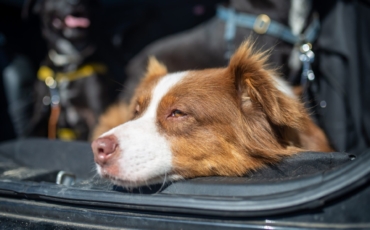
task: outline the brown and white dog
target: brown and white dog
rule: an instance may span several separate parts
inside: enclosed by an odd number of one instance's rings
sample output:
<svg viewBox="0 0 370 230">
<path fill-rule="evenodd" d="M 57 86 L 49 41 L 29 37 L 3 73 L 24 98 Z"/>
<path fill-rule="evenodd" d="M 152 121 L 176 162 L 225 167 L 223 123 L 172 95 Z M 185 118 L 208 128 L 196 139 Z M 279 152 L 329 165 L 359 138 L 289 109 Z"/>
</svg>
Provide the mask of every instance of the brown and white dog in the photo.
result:
<svg viewBox="0 0 370 230">
<path fill-rule="evenodd" d="M 311 120 L 303 105 L 294 95 L 291 88 L 266 65 L 267 53 L 255 52 L 250 41 L 246 41 L 236 52 L 231 59 L 228 67 L 172 73 L 167 73 L 166 67 L 151 57 L 146 75 L 137 89 L 130 106 L 132 113 L 131 120 L 112 129 L 102 135 L 91 144 L 99 176 L 111 179 L 113 183 L 126 187 L 132 187 L 161 182 L 165 179 L 174 180 L 204 176 L 242 176 L 267 164 L 276 163 L 283 157 L 292 155 L 304 150 L 319 151 L 331 151 L 330 147 L 324 133 Z"/>
</svg>

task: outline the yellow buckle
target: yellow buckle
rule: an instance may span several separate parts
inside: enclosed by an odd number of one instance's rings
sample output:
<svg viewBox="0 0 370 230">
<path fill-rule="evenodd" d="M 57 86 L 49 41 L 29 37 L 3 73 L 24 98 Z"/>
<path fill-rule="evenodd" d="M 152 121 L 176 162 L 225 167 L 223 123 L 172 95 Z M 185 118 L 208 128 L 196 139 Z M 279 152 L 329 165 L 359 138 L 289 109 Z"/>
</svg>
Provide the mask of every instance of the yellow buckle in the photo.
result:
<svg viewBox="0 0 370 230">
<path fill-rule="evenodd" d="M 66 141 L 76 140 L 77 138 L 77 136 L 76 131 L 75 133 L 72 129 L 64 128 L 59 128 L 58 131 L 58 135 L 57 135 L 59 139 Z"/>
<path fill-rule="evenodd" d="M 268 15 L 264 14 L 260 14 L 256 19 L 254 24 L 253 29 L 256 33 L 261 34 L 265 34 L 269 27 L 271 20 Z"/>
</svg>

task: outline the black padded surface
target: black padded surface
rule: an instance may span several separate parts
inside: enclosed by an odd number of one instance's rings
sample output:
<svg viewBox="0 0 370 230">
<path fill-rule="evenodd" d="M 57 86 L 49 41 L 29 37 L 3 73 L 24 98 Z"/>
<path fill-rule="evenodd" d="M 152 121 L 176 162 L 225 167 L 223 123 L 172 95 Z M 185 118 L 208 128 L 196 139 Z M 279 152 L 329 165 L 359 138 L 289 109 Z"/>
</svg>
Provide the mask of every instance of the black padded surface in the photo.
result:
<svg viewBox="0 0 370 230">
<path fill-rule="evenodd" d="M 314 177 L 308 178 L 310 176 L 331 171 L 355 159 L 354 155 L 343 153 L 331 153 L 309 152 L 303 152 L 292 157 L 286 158 L 277 165 L 271 165 L 255 172 L 250 173 L 244 177 L 206 177 L 196 178 L 185 181 L 180 181 L 165 188 L 163 193 L 174 194 L 204 195 L 223 196 L 251 196 L 268 195 L 274 193 L 278 193 L 298 189 L 302 187 L 317 183 L 320 178 Z M 299 180 L 302 178 L 307 178 L 306 180 Z"/>
<path fill-rule="evenodd" d="M 0 146 L 0 160 L 4 159 L 11 160 L 20 166 L 24 166 L 32 168 L 38 168 L 50 170 L 61 170 L 74 173 L 79 178 L 88 178 L 96 175 L 95 168 L 95 164 L 93 160 L 93 154 L 89 143 L 85 142 L 65 142 L 57 140 L 37 139 L 21 139 L 21 140 L 2 143 Z"/>
</svg>

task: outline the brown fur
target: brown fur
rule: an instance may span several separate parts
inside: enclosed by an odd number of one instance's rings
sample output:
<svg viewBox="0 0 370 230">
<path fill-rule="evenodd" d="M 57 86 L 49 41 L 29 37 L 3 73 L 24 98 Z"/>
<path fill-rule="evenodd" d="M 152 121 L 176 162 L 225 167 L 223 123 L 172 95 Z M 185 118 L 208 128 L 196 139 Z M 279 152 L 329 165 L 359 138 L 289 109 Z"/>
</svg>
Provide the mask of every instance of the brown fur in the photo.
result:
<svg viewBox="0 0 370 230">
<path fill-rule="evenodd" d="M 126 122 L 131 119 L 132 115 L 128 105 L 124 103 L 118 103 L 113 105 L 109 108 L 107 110 L 99 119 L 98 124 L 95 128 L 92 135 L 92 140 L 94 140 L 107 131 L 121 124 Z"/>
<path fill-rule="evenodd" d="M 251 170 L 257 169 L 267 164 L 276 163 L 283 157 L 292 155 L 304 150 L 321 151 L 331 151 L 330 147 L 323 132 L 311 121 L 304 107 L 298 100 L 287 95 L 276 88 L 273 76 L 277 74 L 266 66 L 267 57 L 265 53 L 255 52 L 250 40 L 241 45 L 232 58 L 228 67 L 216 69 L 209 69 L 198 71 L 189 71 L 188 76 L 170 90 L 160 102 L 157 112 L 157 124 L 161 133 L 166 136 L 171 144 L 173 159 L 173 172 L 186 178 L 215 175 L 228 176 L 241 176 Z M 137 90 L 130 106 L 134 117 L 138 117 L 145 110 L 149 103 L 151 90 L 159 79 L 167 73 L 163 65 L 152 59 L 149 64 L 147 75 Z M 174 110 L 181 110 L 180 114 L 173 115 Z"/>
</svg>

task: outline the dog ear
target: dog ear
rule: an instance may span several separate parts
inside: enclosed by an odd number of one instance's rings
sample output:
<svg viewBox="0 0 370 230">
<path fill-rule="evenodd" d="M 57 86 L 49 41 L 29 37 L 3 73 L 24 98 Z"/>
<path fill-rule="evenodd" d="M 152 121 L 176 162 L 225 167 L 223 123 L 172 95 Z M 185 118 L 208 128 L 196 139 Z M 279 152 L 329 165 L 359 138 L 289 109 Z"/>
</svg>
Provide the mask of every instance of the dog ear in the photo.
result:
<svg viewBox="0 0 370 230">
<path fill-rule="evenodd" d="M 238 49 L 232 57 L 228 66 L 228 70 L 234 79 L 235 86 L 238 92 L 240 99 L 243 112 L 251 106 L 255 108 L 261 109 L 271 123 L 277 126 L 284 127 L 288 127 L 296 129 L 301 129 L 303 120 L 304 121 L 308 118 L 303 107 L 299 101 L 292 96 L 290 96 L 278 89 L 279 81 L 273 76 L 276 76 L 275 71 L 268 68 L 267 63 L 268 56 L 267 54 L 269 51 L 262 52 L 254 50 L 252 41 L 247 39 Z"/>
<path fill-rule="evenodd" d="M 146 80 L 149 80 L 166 75 L 167 74 L 167 70 L 166 66 L 158 61 L 154 56 L 150 56 L 148 62 L 147 70 L 145 76 Z"/>
</svg>

